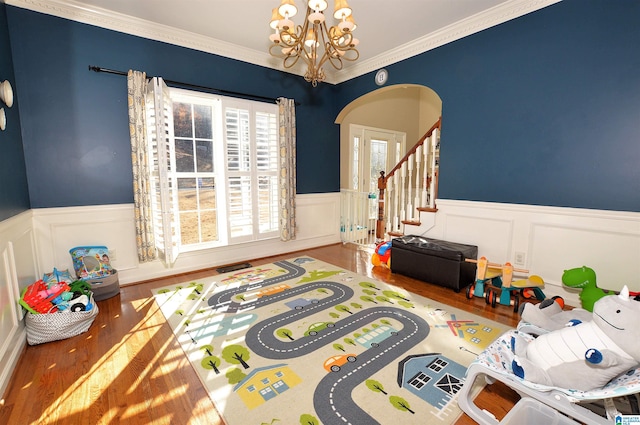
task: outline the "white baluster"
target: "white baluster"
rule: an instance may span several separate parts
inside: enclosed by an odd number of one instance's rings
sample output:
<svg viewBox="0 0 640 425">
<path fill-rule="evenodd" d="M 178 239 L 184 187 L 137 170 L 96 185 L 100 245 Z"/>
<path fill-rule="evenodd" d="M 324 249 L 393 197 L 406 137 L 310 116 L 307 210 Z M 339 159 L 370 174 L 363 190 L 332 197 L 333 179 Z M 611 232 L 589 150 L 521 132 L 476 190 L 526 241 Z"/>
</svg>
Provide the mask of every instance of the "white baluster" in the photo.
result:
<svg viewBox="0 0 640 425">
<path fill-rule="evenodd" d="M 402 185 L 400 189 L 401 191 L 400 216 L 400 221 L 406 220 L 406 209 L 405 211 L 406 205 L 406 170 L 407 166 L 405 161 L 400 168 Z"/>
<path fill-rule="evenodd" d="M 428 205 L 428 195 L 429 187 L 428 183 L 429 169 L 429 156 L 431 153 L 430 144 L 430 140 L 425 140 L 423 147 L 424 166 L 423 169 L 423 181 L 422 200 L 421 205 L 425 206 Z"/>
<path fill-rule="evenodd" d="M 438 130 L 434 129 L 431 139 L 432 150 L 433 154 L 431 160 L 431 182 L 429 190 L 429 200 L 430 198 L 429 207 L 431 208 L 435 208 L 435 195 L 436 175 L 437 171 L 436 164 L 436 156 L 435 154 L 438 141 Z"/>
<path fill-rule="evenodd" d="M 387 232 L 392 230 L 391 224 L 392 222 L 392 215 L 391 211 L 392 205 L 391 197 L 393 189 L 393 183 L 392 178 L 388 178 L 386 183 L 385 198 L 385 206 L 384 211 L 386 222 L 386 228 Z"/>
<path fill-rule="evenodd" d="M 393 196 L 394 200 L 393 205 L 393 231 L 396 232 L 399 228 L 399 220 L 398 216 L 399 204 L 399 196 L 400 192 L 398 189 L 398 174 L 397 172 L 393 174 L 393 182 L 394 192 Z"/>
<path fill-rule="evenodd" d="M 415 217 L 419 219 L 419 212 L 416 210 L 422 205 L 421 202 L 420 175 L 422 155 L 423 146 L 419 146 L 416 150 L 415 157 L 416 166 L 415 169 L 416 170 L 415 175 L 415 192 L 414 207 Z"/>
<path fill-rule="evenodd" d="M 412 177 L 414 165 L 414 154 L 409 156 L 406 162 L 408 170 L 408 176 L 407 195 L 408 203 L 406 208 L 407 214 L 406 220 L 413 220 L 413 209 L 412 200 L 413 202 L 412 195 Z"/>
</svg>

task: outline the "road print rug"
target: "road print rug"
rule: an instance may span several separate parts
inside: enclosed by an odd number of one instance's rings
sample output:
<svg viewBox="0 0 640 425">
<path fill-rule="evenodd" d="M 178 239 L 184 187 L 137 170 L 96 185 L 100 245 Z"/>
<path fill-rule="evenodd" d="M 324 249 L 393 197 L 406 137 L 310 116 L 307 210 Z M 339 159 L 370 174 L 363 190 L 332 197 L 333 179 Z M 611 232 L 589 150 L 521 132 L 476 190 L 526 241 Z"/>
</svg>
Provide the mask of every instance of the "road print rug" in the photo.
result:
<svg viewBox="0 0 640 425">
<path fill-rule="evenodd" d="M 153 290 L 155 299 L 227 425 L 294 425 L 451 424 L 461 415 L 455 396 L 464 381 L 466 368 L 479 352 L 505 331 L 508 327 L 309 257 L 299 257 Z"/>
</svg>

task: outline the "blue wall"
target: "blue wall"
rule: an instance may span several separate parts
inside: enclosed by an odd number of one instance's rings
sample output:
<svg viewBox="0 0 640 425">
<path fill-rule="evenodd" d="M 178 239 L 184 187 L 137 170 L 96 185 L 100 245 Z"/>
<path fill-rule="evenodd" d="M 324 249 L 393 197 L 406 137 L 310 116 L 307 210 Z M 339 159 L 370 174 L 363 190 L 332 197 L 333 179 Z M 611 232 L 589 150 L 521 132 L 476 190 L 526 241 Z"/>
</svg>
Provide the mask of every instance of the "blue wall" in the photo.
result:
<svg viewBox="0 0 640 425">
<path fill-rule="evenodd" d="M 640 48 L 640 0 L 568 0 L 387 67 L 390 74 L 389 84 L 414 83 L 432 87 L 443 99 L 443 122 L 440 191 L 441 198 L 633 211 L 640 211 Z M 126 79 L 120 76 L 88 72 L 88 64 L 119 70 L 138 69 L 167 79 L 270 97 L 293 97 L 302 104 L 297 109 L 298 135 L 298 193 L 334 192 L 339 190 L 339 132 L 334 120 L 341 109 L 356 97 L 376 89 L 372 73 L 335 86 L 321 85 L 314 89 L 300 77 L 241 62 L 7 6 L 8 34 L 0 33 L 0 43 L 10 39 L 22 120 L 22 140 L 30 189 L 14 187 L 8 203 L 26 210 L 28 202 L 16 200 L 29 194 L 31 208 L 133 202 L 126 106 Z M 11 158 L 22 161 L 20 153 L 12 153 Z"/>
<path fill-rule="evenodd" d="M 126 98 L 126 77 L 89 71 L 89 64 L 116 70 L 139 69 L 151 76 L 161 76 L 169 80 L 274 98 L 281 96 L 293 98 L 302 104 L 296 108 L 298 127 L 298 188 L 300 193 L 339 191 L 339 163 L 334 160 L 339 154 L 339 129 L 331 115 L 331 96 L 323 96 L 333 87 L 326 85 L 314 89 L 300 77 L 222 57 L 129 35 L 9 6 L 7 10 L 17 85 L 21 92 L 23 124 L 23 138 L 32 208 L 127 203 L 133 203 L 132 179 Z"/>
<path fill-rule="evenodd" d="M 12 107 L 8 108 L 4 103 L 0 102 L 0 107 L 4 108 L 7 123 L 5 131 L 0 131 L 0 221 L 12 216 L 30 208 L 29 195 L 22 142 L 18 100 L 19 94 L 16 88 L 7 22 L 6 7 L 4 3 L 0 3 L 0 59 L 0 81 L 9 80 L 14 92 L 14 102 Z"/>
<path fill-rule="evenodd" d="M 388 67 L 390 84 L 415 83 L 431 87 L 443 100 L 443 119 L 439 192 L 440 198 L 631 211 L 640 211 L 640 0 L 565 0 L 552 6 L 457 41 Z M 361 95 L 374 89 L 373 73 L 340 85 L 340 107 Z"/>
</svg>

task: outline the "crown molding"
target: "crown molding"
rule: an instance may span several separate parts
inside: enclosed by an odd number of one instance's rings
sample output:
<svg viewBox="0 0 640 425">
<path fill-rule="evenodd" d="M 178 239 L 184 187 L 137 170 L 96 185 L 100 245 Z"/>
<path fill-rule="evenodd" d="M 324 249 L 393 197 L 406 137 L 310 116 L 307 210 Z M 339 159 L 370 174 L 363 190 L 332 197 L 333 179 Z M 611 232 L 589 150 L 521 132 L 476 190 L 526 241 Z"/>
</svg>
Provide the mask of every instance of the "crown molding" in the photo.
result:
<svg viewBox="0 0 640 425">
<path fill-rule="evenodd" d="M 5 0 L 6 4 L 107 29 L 140 37 L 189 48 L 271 68 L 274 68 L 275 62 L 268 60 L 272 57 L 266 52 L 262 52 L 240 46 L 224 41 L 204 36 L 183 30 L 96 7 L 89 8 L 82 4 L 71 0 Z"/>
<path fill-rule="evenodd" d="M 3 0 L 6 4 L 111 30 L 222 56 L 233 59 L 286 72 L 278 61 L 266 52 L 256 51 L 227 42 L 103 9 L 95 7 L 88 8 L 84 5 L 72 0 Z M 338 72 L 331 69 L 326 69 L 327 83 L 336 84 L 349 80 L 381 68 L 401 61 L 489 28 L 557 3 L 562 0 L 509 0 L 485 11 L 460 21 L 370 59 L 358 62 L 345 68 Z M 304 75 L 302 70 L 293 74 Z"/>
<path fill-rule="evenodd" d="M 341 71 L 338 79 L 338 74 L 332 74 L 337 84 L 393 64 L 471 35 L 557 3 L 562 0 L 511 0 L 487 10 L 438 30 L 398 47 L 393 51 L 389 51 L 367 60 L 359 62 Z"/>
</svg>

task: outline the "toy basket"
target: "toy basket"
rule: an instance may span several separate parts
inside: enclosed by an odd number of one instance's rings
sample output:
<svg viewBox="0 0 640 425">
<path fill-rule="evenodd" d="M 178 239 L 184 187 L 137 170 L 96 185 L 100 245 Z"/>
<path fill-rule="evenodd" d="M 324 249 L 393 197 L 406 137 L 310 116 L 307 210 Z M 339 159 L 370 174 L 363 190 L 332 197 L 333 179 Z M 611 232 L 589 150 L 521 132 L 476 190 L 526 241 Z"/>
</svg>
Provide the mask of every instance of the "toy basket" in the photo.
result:
<svg viewBox="0 0 640 425">
<path fill-rule="evenodd" d="M 35 314 L 28 312 L 26 316 L 26 327 L 27 341 L 30 345 L 34 345 L 69 338 L 85 332 L 89 329 L 99 311 L 98 307 L 91 294 L 90 301 L 93 306 L 92 310 L 73 312 L 60 312 L 45 314 Z"/>
<path fill-rule="evenodd" d="M 65 282 L 55 286 L 55 289 L 49 289 L 49 286 L 42 280 L 38 280 L 26 288 L 21 297 L 20 303 L 25 309 L 31 313 L 50 313 L 58 311 L 51 301 L 61 294 L 62 292 L 69 291 L 70 287 Z"/>
</svg>

